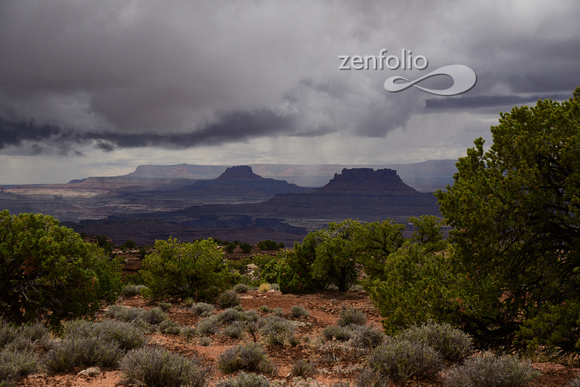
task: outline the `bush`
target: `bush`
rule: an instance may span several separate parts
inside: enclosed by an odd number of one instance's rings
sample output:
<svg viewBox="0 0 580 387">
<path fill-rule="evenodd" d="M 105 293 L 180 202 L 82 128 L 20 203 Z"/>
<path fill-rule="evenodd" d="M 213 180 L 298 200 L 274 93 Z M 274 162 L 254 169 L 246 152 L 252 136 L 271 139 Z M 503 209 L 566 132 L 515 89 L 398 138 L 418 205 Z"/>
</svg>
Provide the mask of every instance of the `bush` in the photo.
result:
<svg viewBox="0 0 580 387">
<path fill-rule="evenodd" d="M 100 308 L 99 298 L 104 297 L 108 300 L 116 299 L 120 291 L 120 268 L 118 260 L 112 260 L 104 254 L 103 250 L 83 241 L 79 234 L 68 228 L 60 226 L 59 222 L 52 217 L 39 214 L 21 214 L 12 217 L 8 211 L 0 211 L 0 279 L 0 317 L 19 323 L 40 320 L 45 320 L 57 326 L 62 320 L 93 314 Z"/>
<path fill-rule="evenodd" d="M 160 307 L 162 311 L 166 312 L 170 310 L 172 306 L 172 304 L 171 303 L 163 302 L 159 302 L 158 305 L 159 309 Z"/>
<path fill-rule="evenodd" d="M 477 356 L 467 359 L 464 365 L 452 368 L 449 372 L 446 379 L 446 385 L 453 387 L 467 386 L 474 387 L 519 387 L 528 386 L 533 379 L 541 374 L 532 368 L 531 364 L 518 361 L 515 357 L 507 355 L 501 356 L 495 356 L 489 353 L 482 356 Z"/>
<path fill-rule="evenodd" d="M 212 334 L 216 334 L 218 332 L 219 322 L 217 319 L 217 316 L 210 316 L 212 317 L 203 318 L 199 320 L 196 329 L 197 333 L 201 336 L 207 336 Z"/>
<path fill-rule="evenodd" d="M 218 305 L 222 308 L 229 308 L 234 307 L 241 304 L 240 300 L 236 292 L 231 290 L 227 290 L 227 291 L 222 292 L 218 297 L 216 301 Z"/>
<path fill-rule="evenodd" d="M 457 362 L 462 360 L 472 353 L 472 340 L 470 336 L 458 329 L 454 328 L 448 324 L 440 324 L 431 322 L 409 328 L 397 335 L 397 337 L 406 340 L 422 343 L 431 347 L 440 353 L 445 360 Z"/>
<path fill-rule="evenodd" d="M 196 333 L 196 329 L 190 326 L 184 326 L 181 330 L 181 335 L 185 337 L 186 341 L 189 342 L 194 338 L 197 332 Z"/>
<path fill-rule="evenodd" d="M 267 344 L 276 345 L 295 344 L 294 331 L 294 326 L 292 322 L 283 318 L 276 316 L 267 316 L 260 320 L 261 329 L 260 330 L 263 338 Z"/>
<path fill-rule="evenodd" d="M 213 240 L 209 239 L 192 243 L 180 243 L 170 237 L 167 241 L 157 240 L 155 244 L 155 250 L 144 259 L 142 267 L 139 272 L 147 288 L 143 294 L 149 298 L 156 299 L 168 298 L 176 300 L 191 297 L 197 300 L 212 300 L 221 292 L 230 287 L 231 276 L 224 258 L 224 254 Z"/>
<path fill-rule="evenodd" d="M 128 382 L 132 384 L 150 386 L 186 386 L 201 387 L 206 386 L 209 378 L 209 371 L 202 366 L 199 362 L 165 350 L 157 347 L 146 347 L 134 350 L 128 353 L 121 363 L 121 370 L 123 371 Z"/>
<path fill-rule="evenodd" d="M 355 379 L 356 385 L 358 387 L 384 387 L 388 386 L 389 379 L 387 375 L 383 375 L 375 370 L 369 368 L 365 368 Z"/>
<path fill-rule="evenodd" d="M 244 321 L 245 319 L 245 314 L 244 312 L 234 308 L 229 308 L 216 315 L 216 319 L 221 323 L 230 323 L 236 321 Z"/>
<path fill-rule="evenodd" d="M 246 254 L 250 253 L 252 250 L 252 245 L 248 243 L 241 243 L 239 246 L 242 252 Z"/>
<path fill-rule="evenodd" d="M 0 353 L 0 385 L 5 386 L 9 386 L 14 384 L 20 378 L 36 372 L 38 365 L 37 357 L 34 352 L 30 351 L 15 352 L 7 350 L 2 350 Z"/>
<path fill-rule="evenodd" d="M 65 340 L 73 340 L 81 338 L 94 338 L 105 342 L 111 342 L 123 350 L 130 350 L 142 346 L 145 341 L 143 331 L 131 323 L 111 320 L 104 320 L 100 322 L 91 322 L 84 320 L 74 320 L 64 324 L 63 331 Z"/>
<path fill-rule="evenodd" d="M 567 387 L 580 387 L 580 377 L 577 377 L 569 382 L 566 386 Z"/>
<path fill-rule="evenodd" d="M 240 322 L 237 321 L 223 328 L 222 333 L 227 336 L 234 339 L 237 339 L 242 338 L 245 330 L 244 324 Z"/>
<path fill-rule="evenodd" d="M 255 343 L 250 343 L 243 345 L 238 345 L 230 348 L 223 352 L 217 359 L 218 367 L 223 373 L 231 373 L 240 370 L 252 372 L 273 373 L 275 368 L 262 346 Z"/>
<path fill-rule="evenodd" d="M 297 318 L 303 318 L 309 316 L 309 313 L 307 309 L 300 305 L 293 305 L 290 310 L 292 317 Z"/>
<path fill-rule="evenodd" d="M 195 316 L 204 317 L 210 316 L 213 313 L 215 309 L 213 305 L 201 302 L 192 305 L 191 310 Z"/>
<path fill-rule="evenodd" d="M 241 372 L 237 378 L 228 379 L 217 384 L 217 387 L 271 387 L 268 379 L 261 375 L 250 373 Z"/>
<path fill-rule="evenodd" d="M 267 251 L 276 251 L 284 247 L 283 244 L 279 245 L 275 241 L 269 240 L 263 240 L 258 243 L 257 246 L 260 250 Z"/>
<path fill-rule="evenodd" d="M 166 319 L 159 324 L 159 331 L 164 334 L 175 335 L 180 335 L 181 333 L 181 327 L 176 322 L 169 319 Z"/>
<path fill-rule="evenodd" d="M 354 336 L 352 340 L 351 345 L 356 348 L 367 349 L 373 349 L 377 347 L 383 343 L 386 339 L 385 333 L 380 330 L 375 329 L 368 326 L 353 326 Z"/>
<path fill-rule="evenodd" d="M 367 321 L 366 315 L 352 306 L 350 306 L 340 311 L 338 319 L 337 324 L 342 327 L 350 325 L 365 325 Z"/>
<path fill-rule="evenodd" d="M 299 359 L 292 365 L 291 374 L 294 376 L 299 377 L 306 378 L 310 377 L 316 373 L 316 368 L 314 364 L 303 360 Z"/>
<path fill-rule="evenodd" d="M 432 378 L 442 369 L 444 365 L 442 356 L 432 348 L 423 344 L 404 340 L 394 340 L 378 347 L 373 351 L 369 359 L 369 364 L 371 368 L 386 376 L 397 385 L 404 386 L 408 380 L 414 377 L 419 378 Z"/>
<path fill-rule="evenodd" d="M 232 290 L 236 292 L 237 293 L 246 293 L 249 289 L 249 287 L 245 284 L 239 283 L 234 286 Z"/>
<path fill-rule="evenodd" d="M 103 367 L 116 367 L 123 356 L 124 352 L 114 341 L 104 341 L 95 335 L 91 337 L 76 337 L 57 342 L 53 344 L 53 348 L 49 351 L 44 360 L 44 364 L 49 373 L 53 373 L 71 371 L 78 367 L 102 366 Z"/>
<path fill-rule="evenodd" d="M 258 289 L 259 292 L 266 292 L 270 290 L 271 290 L 271 288 L 270 284 L 266 283 L 261 283 Z"/>
<path fill-rule="evenodd" d="M 140 285 L 128 284 L 130 285 L 126 285 L 123 287 L 122 294 L 126 297 L 133 297 L 141 294 L 142 291 L 147 288 L 145 285 Z"/>
<path fill-rule="evenodd" d="M 347 341 L 351 339 L 354 335 L 353 331 L 350 327 L 334 326 L 327 326 L 322 330 L 322 334 L 326 340 L 331 340 L 335 339 L 339 341 Z"/>
</svg>

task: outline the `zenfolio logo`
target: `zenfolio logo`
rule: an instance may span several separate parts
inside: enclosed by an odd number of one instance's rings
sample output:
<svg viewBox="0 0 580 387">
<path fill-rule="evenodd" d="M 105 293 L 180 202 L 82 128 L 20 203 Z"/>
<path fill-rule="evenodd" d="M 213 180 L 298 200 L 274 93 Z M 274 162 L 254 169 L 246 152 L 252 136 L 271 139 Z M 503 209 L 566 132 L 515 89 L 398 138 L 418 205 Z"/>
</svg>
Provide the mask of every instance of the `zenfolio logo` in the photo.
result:
<svg viewBox="0 0 580 387">
<path fill-rule="evenodd" d="M 464 65 L 458 64 L 453 64 L 438 68 L 413 81 L 401 76 L 393 76 L 387 79 L 384 83 L 384 88 L 390 92 L 398 92 L 413 86 L 421 90 L 435 95 L 446 96 L 458 95 L 467 91 L 474 87 L 477 81 L 477 77 L 474 71 L 470 68 Z M 401 49 L 401 57 L 394 55 L 387 55 L 388 49 L 382 48 L 377 56 L 339 55 L 340 64 L 338 70 L 383 70 L 387 69 L 392 70 L 423 70 L 427 69 L 429 62 L 425 56 L 421 55 L 414 56 L 411 50 Z M 446 89 L 438 90 L 420 86 L 417 84 L 429 78 L 442 75 L 451 77 L 453 81 L 453 85 Z"/>
</svg>

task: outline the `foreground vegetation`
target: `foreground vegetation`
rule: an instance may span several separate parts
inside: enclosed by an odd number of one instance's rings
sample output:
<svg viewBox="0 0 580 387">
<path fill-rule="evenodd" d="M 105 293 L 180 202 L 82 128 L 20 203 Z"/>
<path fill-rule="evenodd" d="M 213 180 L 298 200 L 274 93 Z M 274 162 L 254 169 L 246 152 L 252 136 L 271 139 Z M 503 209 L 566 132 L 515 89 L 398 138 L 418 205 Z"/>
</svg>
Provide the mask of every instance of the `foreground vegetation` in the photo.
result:
<svg viewBox="0 0 580 387">
<path fill-rule="evenodd" d="M 349 219 L 312 232 L 291 249 L 282 249 L 275 242 L 261 243 L 262 249 L 274 248 L 274 255 L 260 254 L 237 261 L 225 260 L 224 249 L 231 249 L 231 242 L 221 246 L 212 239 L 183 243 L 173 239 L 157 242 L 152 250 L 143 252 L 143 265 L 130 290 L 161 303 L 149 311 L 108 308 L 108 320 L 97 322 L 79 321 L 79 317 L 91 318 L 106 305 L 114 303 L 123 291 L 121 276 L 122 261 L 97 244 L 88 242 L 47 215 L 0 213 L 0 318 L 0 377 L 5 385 L 38 369 L 58 373 L 92 365 L 121 368 L 132 383 L 163 385 L 205 385 L 208 373 L 200 363 L 146 345 L 145 333 L 152 330 L 207 338 L 222 328 L 230 337 L 250 335 L 254 343 L 225 352 L 218 364 L 223 373 L 238 371 L 272 374 L 276 371 L 260 345 L 297 345 L 292 323 L 277 315 L 261 317 L 257 311 L 239 310 L 236 291 L 274 284 L 284 293 L 307 293 L 332 288 L 343 291 L 362 285 L 380 311 L 383 321 L 383 333 L 365 327 L 364 317 L 353 310 L 345 310 L 337 325 L 323 330 L 325 340 L 344 341 L 368 354 L 368 364 L 357 385 L 405 384 L 410 378 L 434 378 L 446 361 L 459 363 L 448 376 L 449 385 L 474 385 L 483 377 L 486 385 L 524 385 L 535 375 L 531 369 L 513 357 L 492 355 L 473 357 L 461 364 L 472 348 L 502 353 L 544 350 L 575 355 L 580 351 L 580 123 L 580 89 L 575 90 L 573 98 L 565 102 L 541 101 L 533 108 L 521 107 L 501 116 L 500 125 L 492 127 L 493 145 L 485 152 L 482 138 L 460 159 L 454 185 L 436 194 L 444 220 L 429 216 L 408 219 L 413 235 L 405 237 L 406 226 L 389 220 L 365 223 Z M 193 305 L 192 312 L 203 316 L 194 332 L 167 320 L 162 309 L 170 301 Z M 245 373 L 223 385 L 265 384 L 269 382 Z M 505 372 L 513 372 L 514 383 L 489 379 Z M 309 312 L 296 307 L 294 318 L 301 318 Z M 443 226 L 451 226 L 449 239 L 443 238 Z M 308 365 L 302 365 L 295 372 L 307 374 Z M 216 313 L 214 304 L 224 310 Z"/>
</svg>

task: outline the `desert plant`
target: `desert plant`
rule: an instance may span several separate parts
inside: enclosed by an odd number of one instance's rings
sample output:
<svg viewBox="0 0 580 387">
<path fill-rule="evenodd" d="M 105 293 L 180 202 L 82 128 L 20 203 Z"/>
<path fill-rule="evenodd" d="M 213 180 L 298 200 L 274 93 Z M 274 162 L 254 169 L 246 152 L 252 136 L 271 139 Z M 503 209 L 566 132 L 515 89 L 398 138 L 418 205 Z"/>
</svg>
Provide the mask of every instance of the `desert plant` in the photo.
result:
<svg viewBox="0 0 580 387">
<path fill-rule="evenodd" d="M 266 292 L 272 289 L 269 283 L 261 283 L 258 289 L 261 292 Z"/>
<path fill-rule="evenodd" d="M 170 238 L 166 241 L 157 240 L 153 251 L 146 256 L 139 272 L 147 288 L 143 295 L 153 299 L 180 299 L 191 297 L 197 300 L 212 300 L 221 292 L 229 288 L 232 276 L 224 259 L 224 254 L 213 240 L 209 239 L 190 243 L 179 243 L 176 239 Z"/>
<path fill-rule="evenodd" d="M 437 351 L 443 356 L 445 360 L 454 361 L 461 361 L 473 352 L 471 337 L 460 330 L 444 323 L 442 324 L 430 322 L 419 326 L 413 326 L 399 333 L 396 337 L 403 339 L 422 343 L 428 345 Z"/>
<path fill-rule="evenodd" d="M 335 339 L 339 341 L 347 341 L 352 338 L 354 334 L 353 330 L 349 327 L 337 326 L 327 326 L 322 330 L 322 334 L 326 340 L 331 340 Z"/>
<path fill-rule="evenodd" d="M 199 336 L 208 336 L 212 334 L 216 334 L 218 331 L 219 323 L 216 316 L 209 317 L 203 318 L 199 320 L 196 326 L 196 330 Z"/>
<path fill-rule="evenodd" d="M 384 375 L 389 377 L 392 382 L 400 386 L 404 386 L 408 380 L 414 377 L 419 378 L 432 378 L 442 369 L 444 365 L 442 356 L 432 348 L 421 343 L 406 341 L 408 340 L 393 340 L 376 348 L 372 353 L 369 359 L 369 364 L 371 368 Z"/>
<path fill-rule="evenodd" d="M 170 310 L 172 306 L 172 304 L 170 303 L 164 302 L 160 302 L 156 305 L 163 311 L 166 312 Z"/>
<path fill-rule="evenodd" d="M 270 240 L 263 240 L 258 243 L 257 246 L 260 250 L 272 250 L 276 251 L 283 247 L 283 244 L 279 244 L 274 241 Z"/>
<path fill-rule="evenodd" d="M 70 340 L 87 339 L 93 339 L 104 342 L 111 342 L 122 350 L 128 350 L 140 347 L 145 343 L 144 332 L 133 324 L 125 322 L 110 320 L 104 320 L 100 322 L 92 322 L 84 320 L 73 320 L 75 321 L 66 322 L 63 327 L 64 337 L 64 341 Z"/>
<path fill-rule="evenodd" d="M 384 375 L 377 371 L 367 367 L 360 372 L 357 376 L 355 380 L 357 387 L 384 387 L 388 386 L 389 378 L 388 376 Z"/>
<path fill-rule="evenodd" d="M 141 294 L 141 291 L 147 287 L 144 285 L 141 285 L 129 284 L 124 286 L 122 291 L 122 295 L 126 297 L 132 297 Z"/>
<path fill-rule="evenodd" d="M 38 369 L 38 361 L 34 351 L 18 351 L 2 350 L 0 353 L 0 386 L 13 386 L 18 379 L 33 373 Z"/>
<path fill-rule="evenodd" d="M 210 337 L 206 336 L 202 336 L 204 337 L 200 337 L 198 341 L 200 346 L 210 346 L 212 341 Z"/>
<path fill-rule="evenodd" d="M 272 309 L 272 313 L 277 316 L 280 317 L 282 317 L 284 315 L 284 311 L 283 308 L 279 307 L 275 307 L 277 308 Z"/>
<path fill-rule="evenodd" d="M 276 316 L 268 316 L 263 318 L 259 322 L 261 326 L 260 332 L 266 343 L 272 345 L 277 345 L 294 344 L 294 326 L 292 322 L 286 319 Z"/>
<path fill-rule="evenodd" d="M 80 236 L 71 229 L 64 227 L 54 218 L 40 214 L 24 213 L 14 216 L 6 210 L 0 212 L 0 279 L 0 317 L 19 323 L 40 320 L 45 320 L 51 324 L 58 325 L 64 319 L 93 314 L 101 307 L 99 300 L 103 298 L 109 301 L 115 300 L 121 291 L 121 263 L 119 259 L 111 259 L 97 246 L 84 242 Z"/>
<path fill-rule="evenodd" d="M 306 378 L 310 377 L 316 373 L 316 368 L 315 364 L 300 359 L 293 363 L 291 370 L 291 375 L 298 377 Z"/>
<path fill-rule="evenodd" d="M 293 305 L 290 310 L 292 317 L 297 318 L 303 318 L 309 316 L 309 313 L 307 309 L 300 305 Z"/>
<path fill-rule="evenodd" d="M 270 283 L 270 290 L 279 291 L 280 291 L 280 286 L 276 283 Z"/>
<path fill-rule="evenodd" d="M 144 347 L 132 351 L 128 353 L 121 363 L 121 368 L 124 373 L 127 380 L 130 384 L 149 386 L 181 386 L 185 385 L 195 387 L 207 386 L 209 371 L 205 368 L 196 360 L 187 358 L 175 353 L 170 352 L 158 347 Z"/>
<path fill-rule="evenodd" d="M 238 321 L 236 321 L 231 324 L 223 328 L 222 333 L 227 336 L 231 338 L 238 339 L 242 337 L 243 337 L 244 331 L 244 324 Z"/>
<path fill-rule="evenodd" d="M 90 336 L 88 337 L 75 337 L 54 343 L 51 350 L 47 354 L 44 359 L 44 365 L 48 372 L 53 373 L 70 371 L 78 367 L 100 366 L 105 367 L 116 367 L 123 356 L 124 352 L 114 341 L 104 341 L 100 338 L 96 336 Z"/>
<path fill-rule="evenodd" d="M 373 349 L 377 347 L 383 343 L 387 339 L 383 331 L 364 325 L 359 326 L 353 326 L 354 337 L 352 338 L 351 345 L 356 348 L 367 349 Z"/>
<path fill-rule="evenodd" d="M 567 384 L 566 383 L 566 387 L 580 387 L 580 377 L 578 377 L 572 380 Z"/>
<path fill-rule="evenodd" d="M 229 290 L 223 291 L 225 292 L 220 293 L 216 300 L 216 303 L 222 308 L 229 308 L 234 307 L 241 304 L 239 297 L 235 291 Z"/>
<path fill-rule="evenodd" d="M 201 317 L 206 317 L 210 315 L 214 312 L 215 308 L 213 305 L 207 303 L 201 302 L 200 302 L 193 304 L 191 307 L 191 311 L 192 311 L 194 315 Z"/>
<path fill-rule="evenodd" d="M 251 252 L 252 250 L 252 245 L 248 243 L 240 243 L 239 246 L 242 252 L 246 254 Z"/>
<path fill-rule="evenodd" d="M 181 328 L 181 335 L 185 337 L 186 341 L 189 342 L 196 336 L 196 332 L 197 333 L 195 328 L 190 326 L 185 326 Z"/>
<path fill-rule="evenodd" d="M 270 373 L 274 372 L 275 367 L 262 346 L 255 343 L 249 343 L 244 345 L 238 345 L 230 348 L 225 351 L 219 356 L 217 361 L 219 370 L 227 374 L 240 370 L 252 372 Z"/>
<path fill-rule="evenodd" d="M 241 372 L 236 378 L 231 378 L 223 381 L 217 384 L 217 387 L 271 387 L 268 379 L 263 376 L 252 373 Z"/>
<path fill-rule="evenodd" d="M 249 289 L 248 285 L 240 283 L 234 286 L 232 290 L 236 292 L 237 293 L 246 293 Z"/>
<path fill-rule="evenodd" d="M 342 327 L 350 325 L 365 325 L 367 321 L 366 315 L 352 306 L 348 306 L 348 307 L 344 309 L 340 312 L 338 317 L 337 324 Z"/>
<path fill-rule="evenodd" d="M 266 305 L 261 305 L 263 306 L 258 307 L 258 310 L 263 313 L 268 313 L 272 312 L 272 309 L 270 308 Z"/>
<path fill-rule="evenodd" d="M 464 365 L 453 367 L 448 374 L 445 383 L 446 386 L 457 387 L 461 386 L 476 387 L 519 387 L 528 386 L 533 379 L 541 374 L 538 371 L 534 370 L 530 363 L 521 362 L 515 357 L 508 355 L 498 356 L 488 353 L 481 356 L 475 356 L 467 359 Z"/>
<path fill-rule="evenodd" d="M 234 308 L 229 308 L 225 310 L 216 315 L 216 319 L 221 323 L 230 323 L 236 321 L 244 321 L 245 319 L 245 313 Z"/>
<path fill-rule="evenodd" d="M 175 335 L 180 335 L 181 333 L 181 327 L 176 322 L 169 319 L 166 319 L 159 324 L 159 331 L 164 334 Z"/>
</svg>

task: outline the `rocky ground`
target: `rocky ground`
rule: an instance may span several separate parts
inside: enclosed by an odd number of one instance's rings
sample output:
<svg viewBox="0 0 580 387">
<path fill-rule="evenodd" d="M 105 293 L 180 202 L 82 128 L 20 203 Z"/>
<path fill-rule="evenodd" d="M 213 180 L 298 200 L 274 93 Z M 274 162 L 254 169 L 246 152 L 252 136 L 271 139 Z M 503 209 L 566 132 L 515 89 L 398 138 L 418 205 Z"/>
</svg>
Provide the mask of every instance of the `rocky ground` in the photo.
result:
<svg viewBox="0 0 580 387">
<path fill-rule="evenodd" d="M 274 291 L 266 292 L 250 291 L 240 295 L 242 305 L 245 310 L 257 309 L 264 305 L 271 309 L 282 308 L 285 318 L 295 320 L 298 326 L 297 335 L 301 343 L 295 346 L 265 346 L 268 354 L 278 367 L 275 376 L 268 375 L 269 379 L 281 386 L 332 386 L 341 381 L 351 383 L 359 372 L 364 368 L 367 356 L 334 342 L 323 345 L 320 340 L 322 328 L 336 324 L 339 312 L 346 306 L 351 305 L 364 312 L 369 320 L 367 324 L 379 328 L 381 319 L 376 309 L 364 292 L 354 292 L 342 293 L 335 291 L 329 291 L 308 295 L 298 295 L 284 294 Z M 149 335 L 149 343 L 159 345 L 171 351 L 190 357 L 194 356 L 201 360 L 204 364 L 213 368 L 211 386 L 227 377 L 215 367 L 218 356 L 228 348 L 252 339 L 246 337 L 242 339 L 232 339 L 223 335 L 213 335 L 209 346 L 201 346 L 197 338 L 189 342 L 182 336 L 154 333 Z M 102 369 L 99 374 L 91 376 L 83 375 L 80 370 L 67 374 L 58 374 L 53 376 L 39 375 L 30 376 L 18 384 L 22 386 L 96 386 L 104 387 L 123 385 L 122 371 Z M 536 386 L 563 386 L 576 376 L 580 369 L 553 363 L 533 363 L 534 367 L 544 373 L 531 385 Z M 168 311 L 169 318 L 183 326 L 195 326 L 199 320 L 183 304 L 175 303 Z M 297 379 L 291 375 L 292 365 L 299 359 L 315 362 L 317 366 L 311 381 L 307 383 L 305 379 Z M 131 307 L 150 308 L 158 304 L 145 301 L 139 296 L 121 299 L 118 304 Z M 290 317 L 290 308 L 295 305 L 301 305 L 310 312 L 310 316 L 300 319 Z M 412 381 L 409 385 L 422 386 L 443 386 L 444 370 L 435 381 L 429 382 Z"/>
</svg>

